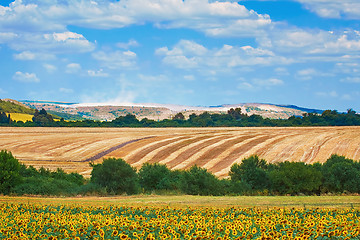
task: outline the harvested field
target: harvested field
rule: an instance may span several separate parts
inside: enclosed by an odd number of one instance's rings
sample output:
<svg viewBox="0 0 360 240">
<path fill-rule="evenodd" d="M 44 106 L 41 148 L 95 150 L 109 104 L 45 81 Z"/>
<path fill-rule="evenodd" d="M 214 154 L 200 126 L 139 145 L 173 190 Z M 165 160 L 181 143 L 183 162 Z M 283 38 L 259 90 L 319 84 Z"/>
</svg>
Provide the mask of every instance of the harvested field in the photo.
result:
<svg viewBox="0 0 360 240">
<path fill-rule="evenodd" d="M 336 127 L 272 128 L 268 127 L 254 128 L 8 128 L 0 128 L 0 149 L 10 150 L 21 162 L 38 167 L 42 166 L 52 169 L 60 167 L 68 171 L 75 171 L 89 177 L 91 169 L 89 165 L 89 161 L 101 162 L 104 157 L 111 157 L 122 158 L 134 166 L 139 168 L 145 162 L 153 163 L 158 162 L 166 164 L 170 169 L 187 169 L 195 164 L 208 169 L 219 177 L 226 177 L 232 164 L 241 162 L 243 158 L 256 154 L 270 162 L 289 161 L 300 161 L 308 163 L 324 162 L 333 154 L 339 154 L 355 160 L 360 160 L 360 127 Z"/>
</svg>

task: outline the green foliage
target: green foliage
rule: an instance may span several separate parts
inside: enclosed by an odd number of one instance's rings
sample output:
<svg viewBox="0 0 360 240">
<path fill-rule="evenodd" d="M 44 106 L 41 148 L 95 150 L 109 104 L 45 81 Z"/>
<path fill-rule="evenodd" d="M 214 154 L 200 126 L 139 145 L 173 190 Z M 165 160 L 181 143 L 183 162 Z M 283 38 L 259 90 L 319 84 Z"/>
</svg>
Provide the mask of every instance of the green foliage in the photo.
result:
<svg viewBox="0 0 360 240">
<path fill-rule="evenodd" d="M 172 173 L 166 166 L 166 165 L 155 163 L 154 164 L 144 163 L 138 173 L 139 178 L 139 182 L 141 186 L 145 191 L 149 192 L 156 190 L 174 190 L 174 186 L 172 177 Z"/>
<path fill-rule="evenodd" d="M 206 171 L 206 169 L 198 167 L 195 165 L 188 170 L 183 172 L 183 184 L 182 189 L 184 193 L 192 195 L 224 195 L 224 189 L 222 186 L 222 182 L 211 173 Z"/>
<path fill-rule="evenodd" d="M 268 188 L 270 183 L 267 170 L 268 169 L 268 165 L 265 160 L 261 159 L 256 155 L 254 155 L 249 157 L 242 160 L 241 164 L 236 164 L 232 165 L 229 174 L 233 182 L 238 182 L 236 181 L 242 182 L 244 186 L 248 185 L 251 189 L 255 191 L 262 190 Z"/>
<path fill-rule="evenodd" d="M 93 169 L 91 173 L 91 182 L 100 186 L 106 188 L 107 193 L 114 194 L 121 194 L 125 193 L 130 194 L 134 194 L 139 192 L 138 175 L 137 177 L 136 169 L 132 168 L 128 163 L 121 159 L 112 158 L 104 159 L 102 164 L 93 165 Z"/>
<path fill-rule="evenodd" d="M 344 158 L 346 157 L 336 155 L 332 155 L 323 165 L 322 170 L 323 168 L 324 184 L 324 190 L 331 192 L 342 192 L 346 191 L 354 193 L 360 193 L 360 164 L 350 159 Z"/>
<path fill-rule="evenodd" d="M 43 109 L 39 111 L 36 108 L 34 115 L 33 119 L 32 119 L 34 123 L 40 126 L 45 126 L 49 124 L 54 122 L 53 117 L 47 113 L 45 109 Z"/>
<path fill-rule="evenodd" d="M 38 177 L 30 177 L 25 179 L 22 183 L 16 186 L 13 190 L 13 192 L 19 195 L 30 194 L 51 196 L 52 195 L 76 195 L 79 189 L 79 185 L 70 181 L 63 179 L 52 178 Z"/>
<path fill-rule="evenodd" d="M 19 113 L 30 114 L 34 114 L 35 110 L 33 109 L 28 108 L 18 104 L 12 102 L 6 101 L 4 101 L 0 99 L 0 112 L 13 113 Z"/>
<path fill-rule="evenodd" d="M 322 176 L 321 172 L 311 165 L 307 165 L 302 162 L 287 162 L 278 163 L 276 169 L 272 170 L 269 174 L 273 191 L 282 194 L 298 194 L 302 193 L 304 194 L 319 193 L 319 190 L 322 183 Z"/>
<path fill-rule="evenodd" d="M 13 188 L 21 182 L 20 169 L 20 164 L 16 158 L 12 155 L 12 153 L 5 150 L 1 150 L 0 155 L 0 193 L 7 194 L 11 192 Z"/>
</svg>

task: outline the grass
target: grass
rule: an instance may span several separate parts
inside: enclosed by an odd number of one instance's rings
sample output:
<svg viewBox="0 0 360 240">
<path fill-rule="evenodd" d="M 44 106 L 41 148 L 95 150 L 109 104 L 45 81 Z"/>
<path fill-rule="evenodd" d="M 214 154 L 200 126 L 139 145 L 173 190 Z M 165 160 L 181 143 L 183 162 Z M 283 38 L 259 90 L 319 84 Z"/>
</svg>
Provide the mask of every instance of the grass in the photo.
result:
<svg viewBox="0 0 360 240">
<path fill-rule="evenodd" d="M 103 206 L 113 205 L 136 206 L 160 206 L 183 207 L 241 207 L 245 208 L 250 207 L 269 208 L 273 207 L 288 208 L 351 208 L 360 209 L 360 196 L 222 196 L 218 197 L 210 196 L 190 196 L 186 195 L 174 196 L 144 195 L 137 195 L 135 196 L 124 196 L 102 197 L 69 197 L 65 198 L 59 197 L 24 197 L 0 196 L 0 203 L 27 203 L 49 205 L 47 204 L 62 205 L 80 205 Z"/>
</svg>

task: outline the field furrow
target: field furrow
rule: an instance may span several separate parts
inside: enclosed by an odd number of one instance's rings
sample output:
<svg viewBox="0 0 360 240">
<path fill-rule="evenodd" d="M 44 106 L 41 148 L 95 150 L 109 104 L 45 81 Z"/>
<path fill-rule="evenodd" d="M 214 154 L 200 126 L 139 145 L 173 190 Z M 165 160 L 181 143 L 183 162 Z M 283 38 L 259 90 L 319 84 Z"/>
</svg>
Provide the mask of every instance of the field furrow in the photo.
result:
<svg viewBox="0 0 360 240">
<path fill-rule="evenodd" d="M 241 162 L 243 158 L 256 154 L 272 163 L 284 161 L 302 161 L 307 163 L 324 162 L 333 154 L 337 154 L 360 161 L 360 127 L 309 127 L 273 128 L 269 127 L 249 128 L 100 128 L 14 128 L 2 127 L 0 131 L 0 149 L 10 150 L 21 162 L 39 167 L 46 167 L 53 170 L 60 167 L 67 171 L 76 171 L 89 177 L 91 169 L 87 161 L 101 162 L 103 158 L 111 157 L 122 158 L 135 167 L 140 168 L 145 162 L 166 164 L 170 169 L 187 169 L 196 164 L 207 169 L 220 177 L 226 177 L 232 164 Z"/>
</svg>

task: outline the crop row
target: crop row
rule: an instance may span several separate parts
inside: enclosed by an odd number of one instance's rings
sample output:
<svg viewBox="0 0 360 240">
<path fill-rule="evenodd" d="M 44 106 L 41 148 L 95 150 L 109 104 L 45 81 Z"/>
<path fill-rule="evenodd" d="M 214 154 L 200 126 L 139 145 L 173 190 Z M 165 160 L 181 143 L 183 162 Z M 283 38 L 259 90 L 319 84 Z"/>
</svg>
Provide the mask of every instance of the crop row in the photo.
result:
<svg viewBox="0 0 360 240">
<path fill-rule="evenodd" d="M 281 208 L 262 209 L 254 208 L 204 208 L 138 207 L 111 206 L 101 207 L 74 205 L 69 206 L 57 205 L 13 204 L 1 204 L 0 209 L 0 239 L 7 239 L 136 239 L 358 239 L 360 235 L 360 211 L 352 209 L 307 209 L 293 208 L 289 209 Z"/>
</svg>

